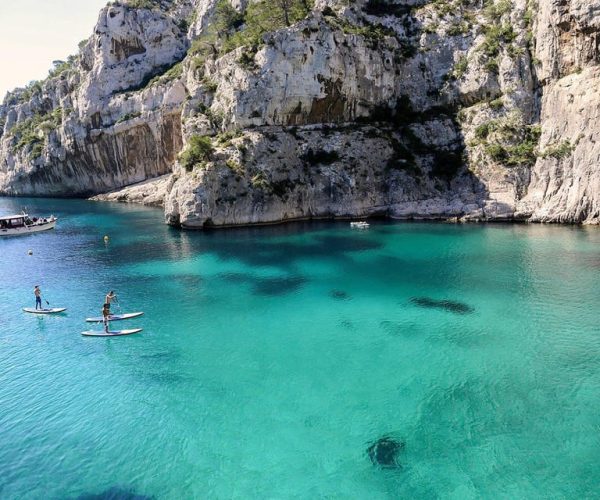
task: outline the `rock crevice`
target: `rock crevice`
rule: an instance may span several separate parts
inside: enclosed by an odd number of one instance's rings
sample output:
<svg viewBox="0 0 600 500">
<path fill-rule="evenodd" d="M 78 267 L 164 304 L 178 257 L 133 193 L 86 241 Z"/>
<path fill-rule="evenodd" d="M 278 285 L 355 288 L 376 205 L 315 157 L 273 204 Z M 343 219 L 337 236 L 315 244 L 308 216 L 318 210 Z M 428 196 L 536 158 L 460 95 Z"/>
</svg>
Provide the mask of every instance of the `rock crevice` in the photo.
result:
<svg viewBox="0 0 600 500">
<path fill-rule="evenodd" d="M 80 48 L 79 54 L 56 66 L 48 79 L 9 93 L 0 107 L 0 194 L 85 196 L 164 205 L 166 222 L 189 228 L 266 223 L 302 218 L 384 215 L 401 218 L 453 218 L 467 220 L 521 220 L 576 223 L 600 222 L 600 180 L 597 113 L 600 108 L 599 8 L 584 0 L 488 2 L 454 0 L 418 1 L 328 0 L 302 1 L 283 17 L 264 1 L 177 0 L 158 2 L 114 2 L 101 11 L 94 33 Z M 253 36 L 256 20 L 272 28 Z"/>
</svg>

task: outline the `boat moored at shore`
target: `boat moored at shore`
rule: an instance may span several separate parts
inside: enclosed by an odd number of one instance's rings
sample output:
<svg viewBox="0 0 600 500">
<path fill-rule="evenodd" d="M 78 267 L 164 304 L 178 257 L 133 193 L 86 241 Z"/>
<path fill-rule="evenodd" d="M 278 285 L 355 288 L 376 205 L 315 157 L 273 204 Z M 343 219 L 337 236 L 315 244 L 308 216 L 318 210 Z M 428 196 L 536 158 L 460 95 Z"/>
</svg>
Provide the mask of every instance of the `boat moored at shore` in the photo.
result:
<svg viewBox="0 0 600 500">
<path fill-rule="evenodd" d="M 11 236 L 28 234 L 53 229 L 56 224 L 57 218 L 52 215 L 50 217 L 40 218 L 35 217 L 30 218 L 28 214 L 24 213 L 20 215 L 0 216 L 0 236 Z"/>
</svg>

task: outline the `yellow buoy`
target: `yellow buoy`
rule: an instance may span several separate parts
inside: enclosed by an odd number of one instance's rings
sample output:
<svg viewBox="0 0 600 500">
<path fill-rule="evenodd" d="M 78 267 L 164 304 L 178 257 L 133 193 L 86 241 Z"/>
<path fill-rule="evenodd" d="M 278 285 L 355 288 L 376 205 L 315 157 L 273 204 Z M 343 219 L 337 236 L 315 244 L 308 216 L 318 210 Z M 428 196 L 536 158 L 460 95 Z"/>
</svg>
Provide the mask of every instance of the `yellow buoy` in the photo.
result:
<svg viewBox="0 0 600 500">
<path fill-rule="evenodd" d="M 105 242 L 108 242 L 109 240 L 109 236 L 107 235 L 105 235 L 104 238 L 103 238 Z"/>
</svg>

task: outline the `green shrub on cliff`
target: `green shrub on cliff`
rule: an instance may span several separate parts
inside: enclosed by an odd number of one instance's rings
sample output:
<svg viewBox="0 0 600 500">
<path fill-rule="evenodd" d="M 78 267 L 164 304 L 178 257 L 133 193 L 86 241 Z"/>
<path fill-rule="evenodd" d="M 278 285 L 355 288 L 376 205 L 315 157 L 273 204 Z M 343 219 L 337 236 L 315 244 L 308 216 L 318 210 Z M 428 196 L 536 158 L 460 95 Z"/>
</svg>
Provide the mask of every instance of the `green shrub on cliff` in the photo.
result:
<svg viewBox="0 0 600 500">
<path fill-rule="evenodd" d="M 181 78 L 183 74 L 183 62 L 180 61 L 175 63 L 169 67 L 165 66 L 161 68 L 165 70 L 154 76 L 145 84 L 143 88 L 148 88 L 156 84 L 164 84 L 177 79 Z"/>
<path fill-rule="evenodd" d="M 115 124 L 117 124 L 125 122 L 136 118 L 140 116 L 141 116 L 141 112 L 133 112 L 131 113 L 127 113 L 121 116 L 116 120 Z"/>
<path fill-rule="evenodd" d="M 485 6 L 484 13 L 487 19 L 492 22 L 499 21 L 502 16 L 510 12 L 513 7 L 511 0 L 499 0 L 495 2 L 492 0 L 487 0 L 484 2 Z"/>
<path fill-rule="evenodd" d="M 259 172 L 253 176 L 250 180 L 250 184 L 251 184 L 253 188 L 263 190 L 261 191 L 266 191 L 270 190 L 271 185 L 265 176 L 263 172 Z"/>
<path fill-rule="evenodd" d="M 489 105 L 491 109 L 497 111 L 504 107 L 504 102 L 502 98 L 496 98 L 498 99 L 494 99 L 489 102 Z"/>
<path fill-rule="evenodd" d="M 498 56 L 500 50 L 500 46 L 505 43 L 510 43 L 514 41 L 516 37 L 516 34 L 511 25 L 506 24 L 504 25 L 491 25 L 484 28 L 485 39 L 482 44 L 481 48 L 485 55 L 489 57 L 494 57 Z"/>
<path fill-rule="evenodd" d="M 450 36 L 456 36 L 465 35 L 470 32 L 472 26 L 468 22 L 464 21 L 460 21 L 454 20 L 450 25 L 446 32 Z"/>
<path fill-rule="evenodd" d="M 17 89 L 13 91 L 7 93 L 5 100 L 5 104 L 10 106 L 15 105 L 26 102 L 32 99 L 32 97 L 41 95 L 43 88 L 43 82 L 35 80 L 30 82 L 25 88 L 21 89 Z"/>
<path fill-rule="evenodd" d="M 562 159 L 572 154 L 575 148 L 575 146 L 568 139 L 557 144 L 554 144 L 548 147 L 547 149 L 540 153 L 540 157 L 545 158 L 549 158 Z"/>
<path fill-rule="evenodd" d="M 535 163 L 537 156 L 537 148 L 542 129 L 537 125 L 528 125 L 524 123 L 521 115 L 513 114 L 481 124 L 475 130 L 476 141 L 472 145 L 482 145 L 485 152 L 492 160 L 507 167 L 526 166 L 531 166 Z"/>
<path fill-rule="evenodd" d="M 508 154 L 505 147 L 498 143 L 492 143 L 490 144 L 486 144 L 484 149 L 487 154 L 495 161 L 501 163 L 505 162 L 508 156 Z"/>
<path fill-rule="evenodd" d="M 13 126 L 7 133 L 13 137 L 13 150 L 18 151 L 26 148 L 30 148 L 30 157 L 35 158 L 41 156 L 46 140 L 46 135 L 59 127 L 62 121 L 62 108 L 57 108 L 50 112 L 43 114 L 37 113 Z"/>
<path fill-rule="evenodd" d="M 461 56 L 455 64 L 452 72 L 452 76 L 456 79 L 460 79 L 464 76 L 468 69 L 469 62 L 467 56 Z"/>
<path fill-rule="evenodd" d="M 150 10 L 161 7 L 161 0 L 127 0 L 124 4 L 132 8 L 141 9 L 146 9 Z"/>
<path fill-rule="evenodd" d="M 78 56 L 74 55 L 69 55 L 66 61 L 61 60 L 57 60 L 53 61 L 53 68 L 49 72 L 49 77 L 50 79 L 58 77 L 68 72 L 74 68 L 78 60 Z"/>
<path fill-rule="evenodd" d="M 187 146 L 183 152 L 179 156 L 179 161 L 184 168 L 189 172 L 193 170 L 195 166 L 200 165 L 207 161 L 209 161 L 214 150 L 210 137 L 195 135 L 190 138 Z"/>
<path fill-rule="evenodd" d="M 487 138 L 490 132 L 490 124 L 491 123 L 487 122 L 480 125 L 475 128 L 475 135 L 477 139 L 483 140 Z"/>
<path fill-rule="evenodd" d="M 304 19 L 313 8 L 314 0 L 261 0 L 251 3 L 242 14 L 233 8 L 228 0 L 219 0 L 215 8 L 215 13 L 211 24 L 207 33 L 192 42 L 189 54 L 195 56 L 195 67 L 201 67 L 207 57 L 220 57 L 242 46 L 252 47 L 254 51 L 264 43 L 263 38 L 266 33 L 276 31 Z"/>
<path fill-rule="evenodd" d="M 245 169 L 243 165 L 239 162 L 237 160 L 233 159 L 229 158 L 231 159 L 227 159 L 225 163 L 228 168 L 238 175 L 241 176 L 245 174 Z"/>
</svg>

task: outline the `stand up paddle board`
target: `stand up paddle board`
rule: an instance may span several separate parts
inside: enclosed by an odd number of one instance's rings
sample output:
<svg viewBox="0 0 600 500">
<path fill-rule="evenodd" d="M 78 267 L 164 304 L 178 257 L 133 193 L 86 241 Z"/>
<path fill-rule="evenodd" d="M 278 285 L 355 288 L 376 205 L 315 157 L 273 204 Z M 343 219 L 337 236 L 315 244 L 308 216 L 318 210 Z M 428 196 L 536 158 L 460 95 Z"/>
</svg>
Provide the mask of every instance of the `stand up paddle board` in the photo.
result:
<svg viewBox="0 0 600 500">
<path fill-rule="evenodd" d="M 85 331 L 80 334 L 86 336 L 101 337 L 105 337 L 120 336 L 129 335 L 141 332 L 142 331 L 141 327 L 136 329 L 110 331 L 107 333 L 103 331 Z"/>
<path fill-rule="evenodd" d="M 109 315 L 108 321 L 114 321 L 125 320 L 138 317 L 144 314 L 143 312 L 133 312 L 135 313 L 119 314 Z M 86 322 L 94 322 L 98 323 L 103 322 L 103 317 L 99 316 L 100 317 L 96 317 L 86 318 Z"/>
<path fill-rule="evenodd" d="M 55 314 L 63 312 L 67 309 L 65 308 L 46 308 L 42 309 L 28 308 L 23 308 L 23 311 L 28 313 L 37 314 Z"/>
</svg>

